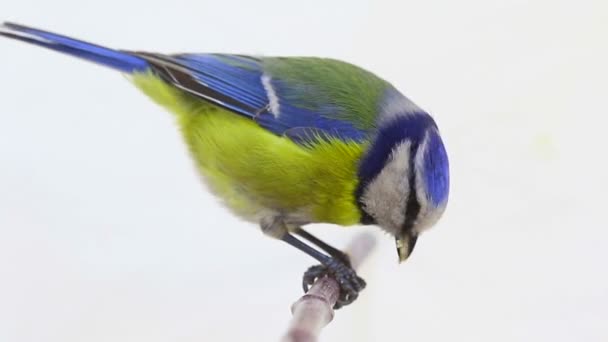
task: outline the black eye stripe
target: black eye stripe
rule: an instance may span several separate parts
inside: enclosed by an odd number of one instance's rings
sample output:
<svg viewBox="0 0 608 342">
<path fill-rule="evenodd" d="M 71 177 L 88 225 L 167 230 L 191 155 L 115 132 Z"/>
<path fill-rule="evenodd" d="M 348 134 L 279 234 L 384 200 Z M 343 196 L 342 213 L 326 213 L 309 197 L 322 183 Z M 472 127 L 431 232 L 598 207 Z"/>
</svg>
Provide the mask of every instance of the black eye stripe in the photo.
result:
<svg viewBox="0 0 608 342">
<path fill-rule="evenodd" d="M 411 230 L 420 212 L 421 207 L 419 202 L 417 198 L 416 183 L 415 159 L 415 155 L 418 149 L 418 144 L 412 144 L 410 151 L 409 166 L 409 174 L 408 179 L 410 191 L 407 199 L 405 211 L 405 219 L 402 228 L 402 233 L 405 233 Z"/>
</svg>

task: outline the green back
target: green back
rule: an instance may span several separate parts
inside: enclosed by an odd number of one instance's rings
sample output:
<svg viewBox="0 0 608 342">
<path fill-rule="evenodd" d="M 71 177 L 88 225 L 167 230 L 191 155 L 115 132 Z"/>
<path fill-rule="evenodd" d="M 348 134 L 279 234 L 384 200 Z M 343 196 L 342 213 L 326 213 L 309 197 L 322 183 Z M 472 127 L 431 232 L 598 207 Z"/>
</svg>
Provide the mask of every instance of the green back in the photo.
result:
<svg viewBox="0 0 608 342">
<path fill-rule="evenodd" d="M 267 57 L 262 59 L 264 70 L 275 79 L 285 82 L 287 86 L 279 90 L 280 96 L 299 106 L 319 113 L 325 116 L 342 120 L 352 123 L 357 128 L 363 130 L 374 128 L 379 109 L 379 103 L 382 99 L 387 88 L 391 87 L 389 83 L 381 79 L 370 72 L 351 64 L 337 60 L 312 57 Z"/>
</svg>

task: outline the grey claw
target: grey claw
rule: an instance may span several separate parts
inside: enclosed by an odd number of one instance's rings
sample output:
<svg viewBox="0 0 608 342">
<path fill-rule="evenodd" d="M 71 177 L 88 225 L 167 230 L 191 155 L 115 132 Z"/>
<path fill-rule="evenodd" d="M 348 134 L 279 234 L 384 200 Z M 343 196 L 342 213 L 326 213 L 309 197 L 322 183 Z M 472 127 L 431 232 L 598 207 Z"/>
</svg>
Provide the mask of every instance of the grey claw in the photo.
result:
<svg viewBox="0 0 608 342">
<path fill-rule="evenodd" d="M 307 292 L 310 287 L 318 279 L 328 274 L 332 274 L 340 286 L 340 295 L 333 309 L 338 309 L 355 301 L 358 297 L 359 292 L 365 288 L 366 284 L 364 280 L 355 273 L 355 271 L 340 260 L 336 259 L 332 259 L 327 265 L 316 265 L 309 268 L 304 274 L 302 282 L 304 292 Z"/>
</svg>

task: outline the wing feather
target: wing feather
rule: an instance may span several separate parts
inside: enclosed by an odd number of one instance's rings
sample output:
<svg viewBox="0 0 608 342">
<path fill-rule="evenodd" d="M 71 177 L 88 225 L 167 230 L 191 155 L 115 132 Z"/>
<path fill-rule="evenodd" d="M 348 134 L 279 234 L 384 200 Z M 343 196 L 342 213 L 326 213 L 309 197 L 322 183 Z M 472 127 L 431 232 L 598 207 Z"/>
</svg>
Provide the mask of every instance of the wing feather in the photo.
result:
<svg viewBox="0 0 608 342">
<path fill-rule="evenodd" d="M 372 123 L 378 111 L 380 100 L 371 97 L 364 91 L 369 84 L 352 84 L 352 82 L 374 83 L 370 92 L 382 93 L 386 83 L 367 72 L 343 62 L 308 57 L 309 62 L 308 67 L 310 75 L 306 74 L 306 58 L 299 58 L 292 71 L 285 64 L 291 58 L 260 58 L 238 55 L 212 54 L 187 54 L 169 55 L 141 52 L 133 52 L 136 56 L 146 59 L 156 73 L 166 81 L 187 92 L 236 113 L 250 118 L 266 129 L 278 135 L 286 136 L 298 143 L 309 143 L 313 138 L 321 136 L 346 140 L 362 141 L 368 139 L 375 128 Z M 349 77 L 348 70 L 363 74 Z M 329 85 L 323 82 L 323 77 L 331 78 Z M 348 103 L 348 97 L 357 97 L 352 104 Z M 360 101 L 371 101 L 374 103 L 364 103 Z M 314 82 L 316 76 L 320 83 Z"/>
</svg>

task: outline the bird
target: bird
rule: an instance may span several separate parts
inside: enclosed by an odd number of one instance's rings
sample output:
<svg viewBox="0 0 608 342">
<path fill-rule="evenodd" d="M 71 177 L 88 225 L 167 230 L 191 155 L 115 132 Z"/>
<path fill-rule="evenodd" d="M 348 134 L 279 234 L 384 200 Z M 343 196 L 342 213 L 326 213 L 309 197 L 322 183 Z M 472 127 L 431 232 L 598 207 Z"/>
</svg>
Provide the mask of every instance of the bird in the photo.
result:
<svg viewBox="0 0 608 342">
<path fill-rule="evenodd" d="M 332 275 L 340 285 L 340 294 L 335 309 L 353 303 L 367 284 L 353 269 L 346 254 L 303 229 L 307 225 L 325 223 L 340 226 L 375 225 L 395 239 L 398 259 L 401 263 L 411 255 L 420 234 L 436 224 L 446 209 L 449 195 L 449 160 L 437 124 L 430 114 L 415 104 L 387 81 L 360 67 L 335 59 L 316 57 L 279 57 L 216 53 L 191 53 L 169 54 L 113 49 L 28 26 L 7 22 L 0 25 L 0 35 L 70 55 L 105 66 L 127 75 L 134 85 L 152 100 L 173 114 L 195 165 L 208 189 L 235 215 L 259 226 L 264 234 L 288 244 L 314 258 L 319 264 L 309 268 L 301 278 L 304 292 L 321 276 Z"/>
</svg>

